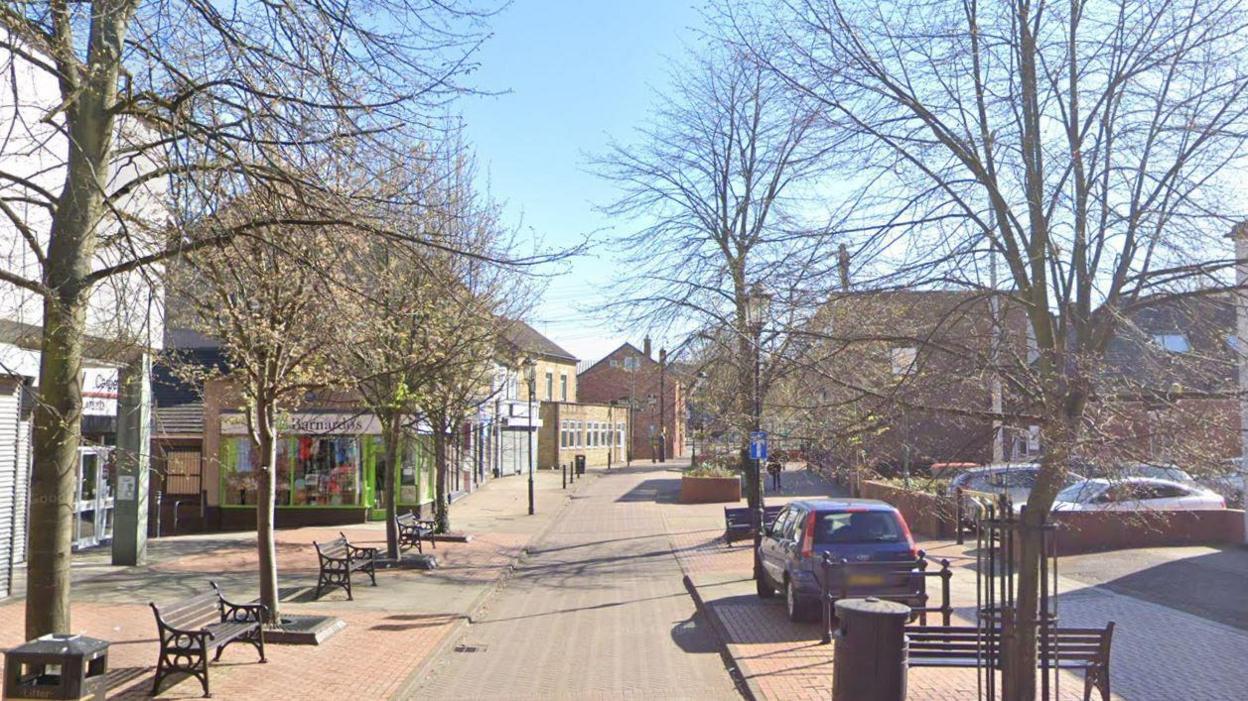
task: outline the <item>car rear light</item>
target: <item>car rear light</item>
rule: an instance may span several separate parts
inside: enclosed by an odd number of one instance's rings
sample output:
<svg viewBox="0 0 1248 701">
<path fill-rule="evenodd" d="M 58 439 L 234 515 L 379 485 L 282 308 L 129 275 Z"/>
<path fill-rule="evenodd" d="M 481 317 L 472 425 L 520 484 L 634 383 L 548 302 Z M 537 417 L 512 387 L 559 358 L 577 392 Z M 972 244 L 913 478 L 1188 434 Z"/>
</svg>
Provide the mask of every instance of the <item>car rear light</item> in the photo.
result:
<svg viewBox="0 0 1248 701">
<path fill-rule="evenodd" d="M 816 515 L 813 511 L 807 514 L 806 522 L 803 531 L 803 537 L 800 554 L 801 558 L 809 558 L 813 556 L 814 533 L 816 525 Z"/>
<path fill-rule="evenodd" d="M 896 513 L 895 515 L 900 525 L 907 544 L 909 548 L 909 556 L 911 560 L 917 560 L 919 555 L 919 551 L 913 538 L 911 532 L 905 519 L 900 513 Z"/>
</svg>

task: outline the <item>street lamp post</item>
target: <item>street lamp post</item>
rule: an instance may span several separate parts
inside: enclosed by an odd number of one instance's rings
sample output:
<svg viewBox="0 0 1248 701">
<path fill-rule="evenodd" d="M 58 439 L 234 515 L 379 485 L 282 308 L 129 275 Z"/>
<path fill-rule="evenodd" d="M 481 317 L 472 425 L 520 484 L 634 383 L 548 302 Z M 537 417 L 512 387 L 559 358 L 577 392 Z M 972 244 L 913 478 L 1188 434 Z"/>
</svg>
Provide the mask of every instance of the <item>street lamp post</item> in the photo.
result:
<svg viewBox="0 0 1248 701">
<path fill-rule="evenodd" d="M 535 393 L 536 371 L 536 362 L 531 358 L 526 358 L 523 363 L 528 392 L 528 428 L 529 432 L 528 447 L 528 515 L 535 515 L 534 475 L 533 442 L 534 421 L 533 416 L 533 398 Z"/>
<path fill-rule="evenodd" d="M 666 446 L 667 442 L 666 423 L 665 400 L 665 373 L 667 361 L 667 353 L 665 349 L 660 349 L 659 358 L 660 367 L 659 370 L 660 375 L 659 390 L 659 441 L 658 462 L 665 463 L 666 459 Z"/>
<path fill-rule="evenodd" d="M 764 324 L 770 308 L 771 296 L 757 281 L 750 289 L 746 302 L 746 320 L 753 342 L 753 431 L 761 431 L 761 338 Z M 762 532 L 765 519 L 764 495 L 761 485 L 761 457 L 752 461 L 752 473 L 750 477 L 750 493 L 754 495 L 753 530 L 754 541 L 753 554 L 753 572 L 757 587 L 761 590 L 764 585 L 760 551 L 762 540 Z"/>
</svg>

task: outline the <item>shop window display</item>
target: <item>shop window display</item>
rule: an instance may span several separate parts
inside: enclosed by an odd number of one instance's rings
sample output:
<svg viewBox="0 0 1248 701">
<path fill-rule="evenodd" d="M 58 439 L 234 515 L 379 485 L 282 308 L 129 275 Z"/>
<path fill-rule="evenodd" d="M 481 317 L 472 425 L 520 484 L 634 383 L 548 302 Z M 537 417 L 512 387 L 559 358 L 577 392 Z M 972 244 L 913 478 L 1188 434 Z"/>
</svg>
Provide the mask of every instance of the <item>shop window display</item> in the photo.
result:
<svg viewBox="0 0 1248 701">
<path fill-rule="evenodd" d="M 247 437 L 233 437 L 222 440 L 220 461 L 223 481 L 222 503 L 228 505 L 256 505 L 256 480 L 260 463 L 260 455 Z M 275 506 L 289 506 L 291 497 L 289 439 L 278 439 L 276 447 L 276 462 L 277 468 Z"/>
<path fill-rule="evenodd" d="M 359 503 L 360 489 L 360 474 L 359 441 L 354 437 L 327 437 L 302 436 L 294 438 L 293 473 L 293 506 L 316 505 L 355 505 Z"/>
</svg>

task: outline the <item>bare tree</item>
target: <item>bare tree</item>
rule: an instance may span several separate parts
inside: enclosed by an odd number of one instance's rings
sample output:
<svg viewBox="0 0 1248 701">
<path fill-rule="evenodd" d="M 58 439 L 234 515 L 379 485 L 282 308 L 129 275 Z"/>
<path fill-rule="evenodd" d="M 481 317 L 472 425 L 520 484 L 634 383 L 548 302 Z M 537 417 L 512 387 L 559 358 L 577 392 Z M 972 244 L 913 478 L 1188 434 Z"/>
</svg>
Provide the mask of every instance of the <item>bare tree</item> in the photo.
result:
<svg viewBox="0 0 1248 701">
<path fill-rule="evenodd" d="M 28 247 L 32 266 L 0 270 L 0 281 L 38 297 L 43 303 L 43 336 L 34 450 L 27 637 L 71 630 L 68 608 L 71 510 L 81 407 L 79 383 L 85 311 L 91 290 L 105 280 L 156 263 L 172 255 L 275 224 L 270 219 L 216 228 L 217 239 L 170 237 L 163 221 L 169 216 L 199 219 L 230 197 L 270 189 L 311 207 L 283 225 L 346 224 L 386 229 L 383 222 L 345 222 L 340 200 L 355 194 L 342 183 L 366 181 L 396 148 L 406 148 L 460 90 L 458 83 L 480 41 L 483 14 L 453 0 L 388 0 L 234 4 L 228 8 L 203 0 L 180 3 L 101 0 L 74 3 L 54 0 L 47 2 L 9 2 L 0 7 L 5 72 L 33 70 L 56 96 L 35 119 L 14 121 L 4 147 L 36 149 L 43 158 L 34 174 L 11 166 L 25 161 L 7 159 L 0 169 L 6 200 L 45 214 L 46 230 L 37 230 L 11 205 L 2 209 Z M 159 206 L 137 214 L 127 203 L 146 196 Z M 394 201 L 411 195 L 403 185 L 384 193 Z"/>
<path fill-rule="evenodd" d="M 345 330 L 333 324 L 335 300 L 345 293 L 333 283 L 337 276 L 325 266 L 341 259 L 342 249 L 329 233 L 273 226 L 179 257 L 171 279 L 179 290 L 179 301 L 190 307 L 190 327 L 220 342 L 229 371 L 188 364 L 178 368 L 189 380 L 221 380 L 229 394 L 242 396 L 249 439 L 260 460 L 256 472 L 257 545 L 261 603 L 267 607 L 273 623 L 280 619 L 274 525 L 278 467 L 278 435 L 283 417 L 313 391 L 326 389 L 335 379 L 329 357 Z M 236 200 L 228 207 L 242 220 L 296 216 L 293 212 L 270 211 L 275 207 L 285 210 L 285 203 L 260 195 Z M 211 229 L 202 235 L 213 236 Z"/>
<path fill-rule="evenodd" d="M 456 255 L 403 241 L 371 238 L 361 241 L 349 266 L 357 271 L 350 318 L 353 331 L 344 335 L 342 348 L 335 354 L 342 374 L 352 384 L 381 424 L 387 470 L 395 470 L 400 462 L 404 431 L 415 417 L 424 416 L 434 427 L 436 482 L 435 512 L 442 531 L 447 528 L 445 431 L 455 431 L 468 405 L 489 399 L 496 335 L 495 314 L 520 314 L 519 301 L 526 297 L 512 288 L 523 278 L 514 270 L 489 261 L 507 255 L 513 241 L 501 227 L 496 207 L 473 189 L 470 160 L 456 141 L 426 172 L 426 201 L 421 208 L 395 212 L 391 216 L 405 221 L 408 230 L 433 239 L 453 242 Z M 398 537 L 394 522 L 397 511 L 396 489 L 389 483 L 385 491 L 388 557 L 399 558 Z"/>
<path fill-rule="evenodd" d="M 885 284 L 991 287 L 984 274 L 994 257 L 1004 268 L 1002 292 L 1025 311 L 1033 353 L 1008 369 L 1024 415 L 1041 425 L 1045 446 L 1041 473 L 1024 513 L 1016 631 L 1009 648 L 1006 699 L 1034 698 L 1040 526 L 1072 460 L 1090 439 L 1086 409 L 1102 389 L 1100 365 L 1126 314 L 1159 298 L 1203 294 L 1228 286 L 1232 257 L 1222 236 L 1239 217 L 1229 209 L 1222 184 L 1241 176 L 1248 123 L 1245 4 L 1238 1 L 1090 1 L 981 3 L 969 0 L 885 4 L 814 0 L 780 0 L 775 21 L 755 24 L 730 8 L 724 14 L 745 46 L 755 47 L 774 73 L 809 100 L 817 100 L 851 139 L 843 150 L 857 197 L 855 219 L 843 231 L 860 237 Z"/>
<path fill-rule="evenodd" d="M 622 195 L 603 210 L 636 226 L 619 242 L 629 274 L 611 308 L 630 320 L 684 333 L 695 328 L 730 349 L 736 389 L 729 412 L 739 443 L 743 468 L 748 470 L 748 436 L 753 427 L 755 367 L 762 341 L 748 322 L 750 291 L 764 285 L 775 298 L 767 343 L 777 347 L 784 345 L 783 329 L 810 305 L 804 291 L 829 270 L 820 258 L 828 222 L 816 219 L 818 208 L 811 185 L 823 166 L 821 157 L 831 145 L 821 127 L 822 108 L 814 102 L 791 94 L 758 60 L 710 38 L 700 53 L 693 51 L 672 78 L 672 88 L 659 102 L 650 121 L 627 143 L 617 143 L 595 163 L 600 176 L 617 185 Z M 759 479 L 752 479 L 747 496 L 753 508 L 760 502 Z"/>
</svg>

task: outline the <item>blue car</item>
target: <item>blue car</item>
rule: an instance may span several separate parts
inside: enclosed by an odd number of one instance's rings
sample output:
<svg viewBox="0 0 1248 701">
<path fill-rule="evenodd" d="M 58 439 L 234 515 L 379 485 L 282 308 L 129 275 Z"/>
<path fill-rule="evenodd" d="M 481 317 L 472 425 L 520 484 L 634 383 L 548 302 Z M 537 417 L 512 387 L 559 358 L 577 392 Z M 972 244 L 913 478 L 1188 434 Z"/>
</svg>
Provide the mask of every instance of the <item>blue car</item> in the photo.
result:
<svg viewBox="0 0 1248 701">
<path fill-rule="evenodd" d="M 911 569 L 906 563 L 917 561 L 918 552 L 905 520 L 893 506 L 879 500 L 847 499 L 797 500 L 788 504 L 765 531 L 760 548 L 762 579 L 757 583 L 759 596 L 768 598 L 783 590 L 789 619 L 795 621 L 812 620 L 819 615 L 823 554 L 829 552 L 836 561 L 846 560 L 851 566 L 834 570 L 833 591 L 838 593 L 844 587 L 850 597 L 877 596 L 916 606 L 923 606 L 924 578 L 910 574 Z M 840 576 L 847 576 L 849 581 L 842 583 Z"/>
</svg>

